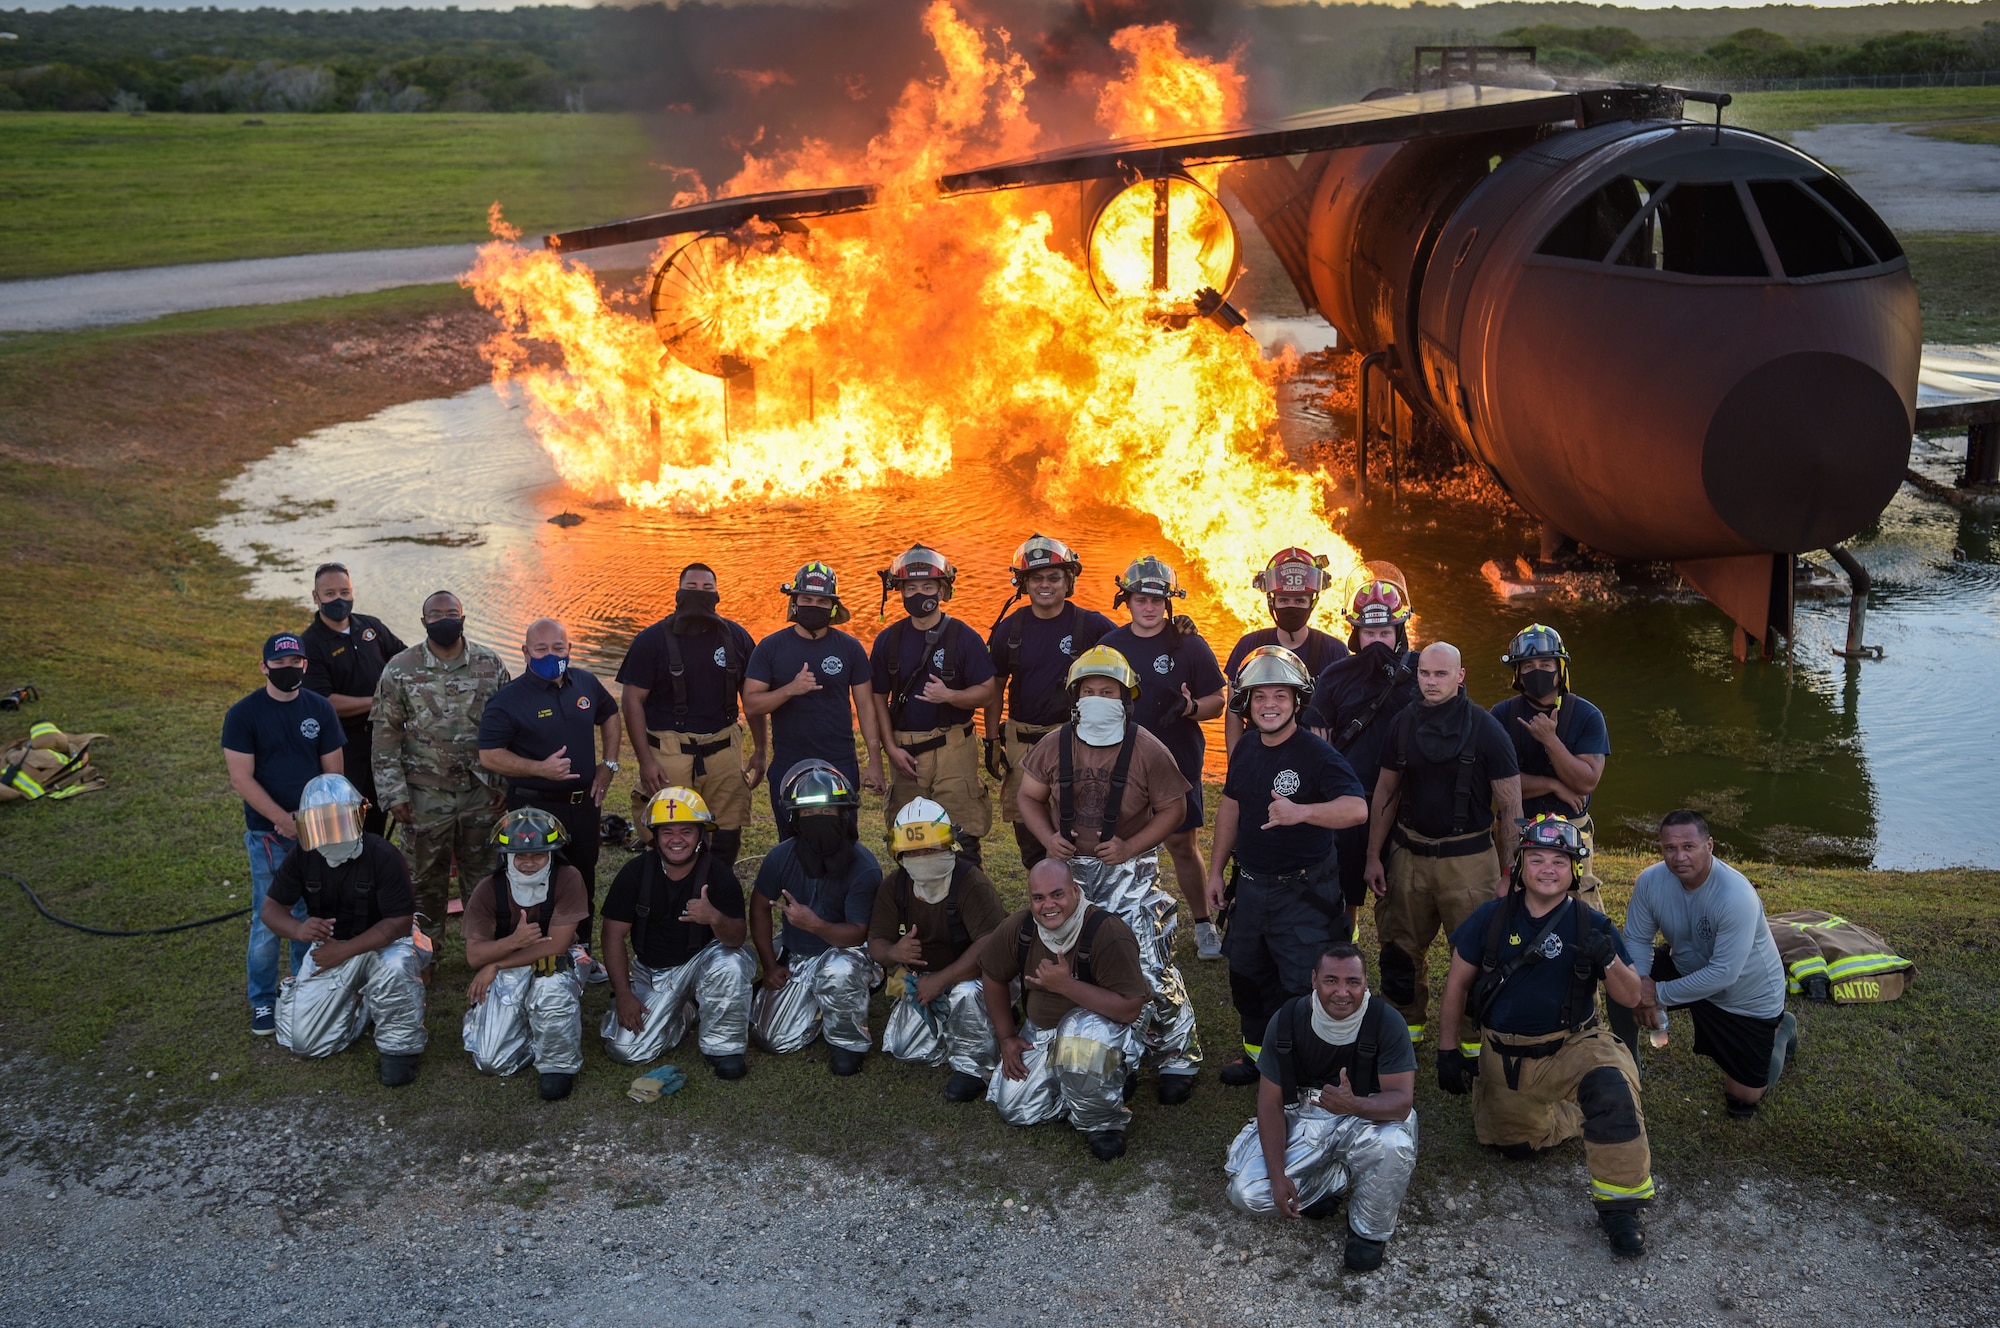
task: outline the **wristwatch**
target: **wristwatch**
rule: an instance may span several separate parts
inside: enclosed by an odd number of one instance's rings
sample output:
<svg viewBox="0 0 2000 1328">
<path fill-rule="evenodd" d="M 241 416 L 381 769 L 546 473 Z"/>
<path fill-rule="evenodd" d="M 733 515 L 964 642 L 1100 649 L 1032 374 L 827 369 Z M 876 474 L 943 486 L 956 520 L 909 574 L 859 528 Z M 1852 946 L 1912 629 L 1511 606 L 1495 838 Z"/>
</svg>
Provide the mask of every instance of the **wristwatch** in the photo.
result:
<svg viewBox="0 0 2000 1328">
<path fill-rule="evenodd" d="M 605 760 L 600 762 L 600 765 L 615 774 L 619 772 L 621 767 L 619 762 L 612 760 Z"/>
</svg>

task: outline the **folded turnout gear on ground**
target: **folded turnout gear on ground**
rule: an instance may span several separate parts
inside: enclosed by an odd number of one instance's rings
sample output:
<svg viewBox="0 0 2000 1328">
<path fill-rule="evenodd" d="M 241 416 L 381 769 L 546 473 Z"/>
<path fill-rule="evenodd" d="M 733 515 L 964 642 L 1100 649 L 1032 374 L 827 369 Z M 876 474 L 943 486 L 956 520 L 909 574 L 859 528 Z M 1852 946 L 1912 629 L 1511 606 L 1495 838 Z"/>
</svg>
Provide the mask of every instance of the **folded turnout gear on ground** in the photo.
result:
<svg viewBox="0 0 2000 1328">
<path fill-rule="evenodd" d="M 65 733 L 52 723 L 42 722 L 33 725 L 28 736 L 9 745 L 0 756 L 0 802 L 65 798 L 106 787 L 106 779 L 90 765 L 90 746 L 106 735 L 90 733 Z"/>
<path fill-rule="evenodd" d="M 1887 942 L 1876 933 L 1840 916 L 1815 910 L 1803 910 L 1770 916 L 1767 921 L 1786 971 L 1788 991 L 1815 1000 L 1830 1000 L 1836 1003 L 1873 1003 L 1898 999 L 1914 979 L 1914 963 L 1891 952 Z"/>
</svg>

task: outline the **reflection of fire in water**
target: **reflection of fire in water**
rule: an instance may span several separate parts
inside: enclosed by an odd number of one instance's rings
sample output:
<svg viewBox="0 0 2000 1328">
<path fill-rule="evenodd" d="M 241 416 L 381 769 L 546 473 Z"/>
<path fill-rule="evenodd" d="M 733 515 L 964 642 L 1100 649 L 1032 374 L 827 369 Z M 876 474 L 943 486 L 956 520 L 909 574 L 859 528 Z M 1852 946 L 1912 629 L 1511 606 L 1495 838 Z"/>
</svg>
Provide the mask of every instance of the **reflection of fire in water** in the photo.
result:
<svg viewBox="0 0 2000 1328">
<path fill-rule="evenodd" d="M 1063 208 L 1053 193 L 995 193 L 940 201 L 933 182 L 949 169 L 1034 151 L 1039 133 L 1023 111 L 1030 71 L 1002 31 L 990 39 L 937 0 L 924 17 L 946 74 L 908 85 L 885 130 L 853 159 L 812 140 L 778 158 L 750 156 L 724 195 L 862 181 L 881 186 L 875 210 L 782 227 L 753 223 L 731 236 L 670 240 L 654 260 L 679 259 L 653 293 L 662 328 L 609 307 L 588 269 L 516 245 L 502 222 L 466 281 L 506 327 L 489 348 L 498 380 L 517 380 L 529 396 L 532 426 L 569 484 L 635 504 L 703 513 L 724 505 L 781 503 L 947 473 L 955 448 L 1036 460 L 1036 497 L 1056 507 L 1107 502 L 1151 515 L 1238 620 L 1263 621 L 1261 598 L 1248 584 L 1271 551 L 1295 543 L 1331 553 L 1336 585 L 1353 573 L 1357 559 L 1325 519 L 1322 477 L 1290 469 L 1275 438 L 1275 373 L 1250 337 L 1186 313 L 1203 286 L 1227 290 L 1236 244 L 1213 198 L 1215 167 L 1158 186 L 1147 180 L 1108 201 L 1088 238 L 1051 216 Z M 1100 91 L 1097 113 L 1111 133 L 1189 132 L 1227 125 L 1242 113 L 1242 77 L 1230 66 L 1182 54 L 1170 26 L 1128 28 L 1113 39 L 1127 70 Z M 555 342 L 561 369 L 532 368 L 522 340 Z M 1097 258 L 1098 296 L 1080 248 L 1087 243 Z"/>
</svg>

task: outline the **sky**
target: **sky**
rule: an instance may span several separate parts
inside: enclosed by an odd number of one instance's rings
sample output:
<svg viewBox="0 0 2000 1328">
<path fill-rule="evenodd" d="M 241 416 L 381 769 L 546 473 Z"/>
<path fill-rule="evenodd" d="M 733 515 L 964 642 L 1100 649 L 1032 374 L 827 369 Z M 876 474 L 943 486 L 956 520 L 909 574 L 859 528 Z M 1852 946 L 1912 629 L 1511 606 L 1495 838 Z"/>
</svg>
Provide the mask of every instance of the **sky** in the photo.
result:
<svg viewBox="0 0 2000 1328">
<path fill-rule="evenodd" d="M 423 9 L 508 10 L 519 7 L 515 0 L 329 0 L 321 3 L 297 0 L 274 4 L 273 0 L 216 0 L 198 5 L 176 0 L 151 3 L 146 0 L 130 0 L 115 7 L 159 9 L 213 8 L 236 10 L 271 8 L 287 10 Z M 1689 10 L 1766 8 L 1771 0 L 1709 0 L 1696 4 L 1685 4 L 1678 0 L 1634 0 L 1620 7 L 1635 9 L 1685 8 Z M 0 14 L 10 11 L 40 12 L 66 7 L 76 0 L 0 0 Z M 1881 3 L 1881 0 L 1827 0 L 1819 5 L 1787 6 L 1801 8 L 1842 8 Z M 1270 3 L 1313 3 L 1317 0 L 1266 0 Z M 1478 0 L 1459 0 L 1468 8 L 1478 7 Z M 573 0 L 535 0 L 539 3 L 569 3 Z M 729 0 L 711 0 L 719 4 Z"/>
</svg>

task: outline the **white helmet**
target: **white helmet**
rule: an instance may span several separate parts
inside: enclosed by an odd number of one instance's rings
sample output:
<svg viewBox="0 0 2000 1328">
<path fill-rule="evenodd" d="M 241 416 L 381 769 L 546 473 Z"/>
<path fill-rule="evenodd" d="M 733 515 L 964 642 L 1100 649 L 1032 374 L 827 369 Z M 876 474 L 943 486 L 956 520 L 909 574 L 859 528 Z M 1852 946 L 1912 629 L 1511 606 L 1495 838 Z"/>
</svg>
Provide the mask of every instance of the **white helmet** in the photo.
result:
<svg viewBox="0 0 2000 1328">
<path fill-rule="evenodd" d="M 936 801 L 919 797 L 906 804 L 895 816 L 891 834 L 892 850 L 899 857 L 905 853 L 942 848 L 951 850 L 955 843 L 955 826 L 948 812 Z"/>
</svg>

